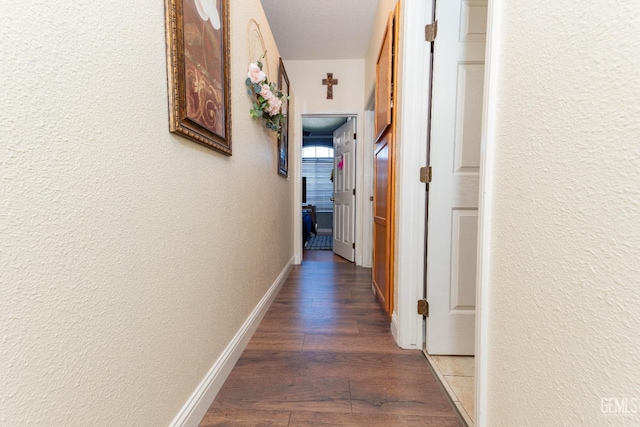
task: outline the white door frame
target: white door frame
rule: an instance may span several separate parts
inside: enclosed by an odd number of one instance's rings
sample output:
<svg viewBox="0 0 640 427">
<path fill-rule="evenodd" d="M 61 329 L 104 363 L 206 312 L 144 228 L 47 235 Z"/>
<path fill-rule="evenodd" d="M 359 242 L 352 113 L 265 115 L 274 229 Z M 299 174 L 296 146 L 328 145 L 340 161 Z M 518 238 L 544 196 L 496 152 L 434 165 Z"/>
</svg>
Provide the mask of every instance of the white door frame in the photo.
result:
<svg viewBox="0 0 640 427">
<path fill-rule="evenodd" d="M 485 59 L 485 73 L 483 103 L 483 115 L 481 143 L 481 158 L 478 207 L 479 211 L 478 224 L 478 251 L 477 274 L 476 309 L 475 392 L 475 426 L 482 427 L 487 425 L 486 411 L 487 407 L 487 384 L 488 372 L 487 367 L 490 296 L 489 297 L 490 257 L 492 210 L 491 199 L 494 189 L 491 172 L 493 168 L 495 155 L 495 125 L 497 118 L 497 112 L 498 86 L 497 81 L 500 62 L 499 41 L 501 37 L 501 19 L 499 14 L 502 4 L 502 0 L 488 0 L 486 44 Z"/>
<path fill-rule="evenodd" d="M 400 34 L 402 50 L 399 65 L 399 99 L 396 129 L 396 201 L 397 205 L 396 230 L 396 266 L 395 273 L 396 307 L 393 308 L 391 329 L 398 346 L 407 349 L 422 349 L 424 337 L 422 316 L 417 315 L 417 301 L 423 297 L 425 246 L 425 204 L 426 198 L 425 185 L 419 181 L 419 168 L 426 165 L 427 154 L 426 149 L 429 81 L 425 76 L 429 75 L 430 46 L 424 39 L 424 26 L 431 20 L 432 6 L 431 1 L 417 0 L 407 0 L 401 5 Z"/>
<path fill-rule="evenodd" d="M 401 97 L 399 128 L 399 145 L 398 160 L 402 162 L 398 175 L 398 189 L 409 186 L 413 194 L 408 191 L 398 192 L 398 204 L 400 211 L 399 224 L 405 223 L 405 228 L 398 228 L 398 265 L 396 281 L 398 296 L 397 310 L 394 314 L 392 328 L 397 344 L 404 348 L 415 348 L 414 341 L 421 347 L 424 335 L 421 326 L 422 322 L 415 313 L 416 300 L 422 297 L 424 248 L 424 238 L 418 243 L 407 234 L 410 223 L 419 227 L 413 230 L 414 235 L 424 236 L 424 221 L 413 222 L 418 216 L 423 219 L 425 214 L 424 191 L 416 190 L 415 182 L 418 168 L 424 166 L 426 155 L 421 155 L 420 146 L 427 139 L 427 131 L 422 129 L 418 120 L 425 120 L 427 108 L 418 101 L 427 97 Z M 485 75 L 479 203 L 479 220 L 476 318 L 475 387 L 475 426 L 486 427 L 487 383 L 488 326 L 490 299 L 488 283 L 489 279 L 491 223 L 492 218 L 491 197 L 494 191 L 491 172 L 495 156 L 495 145 L 496 101 L 498 93 L 497 80 L 499 69 L 499 41 L 501 37 L 501 18 L 499 13 L 503 0 L 488 0 L 486 52 L 485 57 Z M 427 90 L 423 86 L 424 76 L 429 73 L 428 64 L 421 48 L 425 23 L 430 22 L 431 5 L 421 0 L 407 0 L 403 3 L 401 22 L 401 38 L 404 44 L 400 65 L 401 82 L 415 93 L 427 94 Z M 402 59 L 410 58 L 412 62 L 411 70 L 403 69 Z M 410 249 L 415 249 L 412 256 L 400 257 L 401 253 L 411 254 Z"/>
<path fill-rule="evenodd" d="M 372 228 L 369 232 L 362 227 L 368 223 L 363 217 L 371 206 L 369 198 L 372 194 L 373 189 L 368 187 L 366 177 L 372 174 L 371 170 L 373 162 L 366 162 L 364 156 L 366 151 L 358 147 L 369 142 L 365 138 L 373 133 L 369 130 L 365 132 L 365 123 L 364 110 L 352 111 L 329 112 L 297 114 L 295 123 L 296 137 L 291 139 L 295 141 L 295 147 L 290 147 L 290 165 L 296 165 L 292 178 L 294 182 L 294 246 L 294 262 L 299 265 L 302 261 L 303 252 L 302 241 L 302 222 L 301 218 L 302 194 L 302 119 L 308 117 L 328 118 L 333 117 L 355 117 L 358 137 L 356 144 L 356 200 L 355 241 L 356 245 L 355 254 L 355 265 L 370 267 L 371 257 L 362 254 L 370 254 L 372 250 Z M 368 261 L 370 265 L 362 265 Z"/>
<path fill-rule="evenodd" d="M 363 144 L 357 144 L 357 117 L 348 117 L 346 123 L 333 131 L 333 172 L 333 237 L 332 244 L 334 253 L 350 261 L 355 262 L 356 191 L 356 157 Z M 342 161 L 343 166 L 339 167 Z"/>
</svg>

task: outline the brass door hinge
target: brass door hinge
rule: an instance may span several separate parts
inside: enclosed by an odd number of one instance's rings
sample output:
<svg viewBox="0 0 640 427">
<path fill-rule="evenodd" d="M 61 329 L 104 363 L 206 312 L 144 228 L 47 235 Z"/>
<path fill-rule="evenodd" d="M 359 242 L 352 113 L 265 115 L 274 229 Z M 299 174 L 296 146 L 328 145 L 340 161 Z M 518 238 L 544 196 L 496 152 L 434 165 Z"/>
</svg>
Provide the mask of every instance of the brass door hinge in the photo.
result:
<svg viewBox="0 0 640 427">
<path fill-rule="evenodd" d="M 421 167 L 420 170 L 420 182 L 425 183 L 430 183 L 432 180 L 432 168 L 433 167 L 430 166 L 426 167 Z"/>
<path fill-rule="evenodd" d="M 437 34 L 438 23 L 436 19 L 432 24 L 427 24 L 425 27 L 425 40 L 428 42 L 434 42 L 436 38 Z"/>
<path fill-rule="evenodd" d="M 427 300 L 425 299 L 420 299 L 422 300 L 418 300 L 417 307 L 418 316 L 419 315 L 423 315 L 421 316 L 428 317 L 429 315 L 429 304 Z"/>
</svg>

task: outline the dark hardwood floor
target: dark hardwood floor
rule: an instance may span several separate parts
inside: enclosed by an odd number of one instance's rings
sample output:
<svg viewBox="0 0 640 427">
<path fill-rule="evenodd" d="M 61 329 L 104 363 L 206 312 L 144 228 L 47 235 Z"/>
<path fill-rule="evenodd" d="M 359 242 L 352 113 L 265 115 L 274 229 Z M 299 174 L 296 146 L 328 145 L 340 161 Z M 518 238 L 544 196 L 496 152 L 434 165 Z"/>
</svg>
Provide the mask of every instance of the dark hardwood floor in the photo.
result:
<svg viewBox="0 0 640 427">
<path fill-rule="evenodd" d="M 357 267 L 328 251 L 305 251 L 303 266 L 295 266 L 244 352 L 201 422 L 200 426 L 394 426 L 416 426 L 449 427 L 462 425 L 420 351 L 398 349 L 389 330 L 389 322 L 376 301 L 371 289 L 371 270 Z"/>
</svg>

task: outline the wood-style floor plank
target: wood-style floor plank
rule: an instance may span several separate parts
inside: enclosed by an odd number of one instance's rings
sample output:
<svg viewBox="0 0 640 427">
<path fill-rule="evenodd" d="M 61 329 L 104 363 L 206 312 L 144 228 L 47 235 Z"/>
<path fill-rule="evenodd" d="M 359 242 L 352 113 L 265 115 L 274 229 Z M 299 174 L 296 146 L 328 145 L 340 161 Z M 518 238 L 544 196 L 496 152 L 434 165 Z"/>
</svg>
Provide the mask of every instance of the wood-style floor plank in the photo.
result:
<svg viewBox="0 0 640 427">
<path fill-rule="evenodd" d="M 257 383 L 254 377 L 249 379 L 234 378 L 224 384 L 212 407 L 257 410 L 314 411 L 351 413 L 349 382 L 348 378 L 322 377 L 313 378 L 297 376 L 292 377 L 265 377 Z"/>
<path fill-rule="evenodd" d="M 261 350 L 268 350 L 301 351 L 303 346 L 305 333 L 281 333 L 283 332 L 273 333 L 256 331 L 244 351 Z"/>
<path fill-rule="evenodd" d="M 290 421 L 289 427 L 334 427 L 338 426 L 351 427 L 459 427 L 460 423 L 456 417 L 429 417 L 412 415 L 380 414 L 359 414 L 355 413 L 345 414 L 306 412 L 293 412 Z"/>
<path fill-rule="evenodd" d="M 291 412 L 287 411 L 271 411 L 249 410 L 241 410 L 230 408 L 219 408 L 211 407 L 200 423 L 200 427 L 221 427 L 225 426 L 246 427 L 287 427 L 290 422 Z"/>
<path fill-rule="evenodd" d="M 389 331 L 390 327 L 390 321 L 385 317 L 381 318 L 361 318 L 357 319 L 358 328 L 360 333 L 385 333 Z"/>
<path fill-rule="evenodd" d="M 384 378 L 380 379 L 354 379 L 350 381 L 352 408 L 353 413 L 363 413 L 367 414 L 376 413 L 398 414 L 405 415 L 448 416 L 452 413 L 449 401 L 443 394 L 439 384 L 433 383 L 425 383 L 419 379 L 405 380 Z"/>
<path fill-rule="evenodd" d="M 261 332 L 296 332 L 309 333 L 332 334 L 336 333 L 343 334 L 359 334 L 358 321 L 354 319 L 334 319 L 330 317 L 322 318 L 303 318 L 293 323 L 288 317 L 270 317 L 264 319 L 260 325 L 258 331 Z"/>
<path fill-rule="evenodd" d="M 337 309 L 362 308 L 374 310 L 379 309 L 377 302 L 373 300 L 364 300 L 360 298 L 354 298 L 350 296 L 347 298 L 313 298 L 311 306 L 314 308 L 328 307 Z"/>
<path fill-rule="evenodd" d="M 397 347 L 393 338 L 390 333 L 361 333 L 354 336 L 347 336 L 343 335 L 337 336 L 333 334 L 306 334 L 304 341 L 304 351 L 356 352 L 373 353 L 385 353 L 400 354 L 408 351 Z"/>
<path fill-rule="evenodd" d="M 231 375 L 235 378 L 251 378 L 258 379 L 268 377 L 293 375 L 291 376 L 321 377 L 329 373 L 333 376 L 361 380 L 366 380 L 377 377 L 380 373 L 384 371 L 384 378 L 390 380 L 414 380 L 417 374 L 424 370 L 424 360 L 412 354 L 357 353 L 317 352 L 273 352 L 253 351 L 244 353 L 237 363 Z"/>
<path fill-rule="evenodd" d="M 434 377 L 420 351 L 399 349 L 390 333 L 390 322 L 378 304 L 371 289 L 371 270 L 355 266 L 328 251 L 306 251 L 304 265 L 294 267 L 252 338 L 202 421 L 200 426 L 277 426 L 313 427 L 326 426 L 365 426 L 369 427 L 398 426 L 456 427 L 461 425 L 452 406 Z"/>
</svg>

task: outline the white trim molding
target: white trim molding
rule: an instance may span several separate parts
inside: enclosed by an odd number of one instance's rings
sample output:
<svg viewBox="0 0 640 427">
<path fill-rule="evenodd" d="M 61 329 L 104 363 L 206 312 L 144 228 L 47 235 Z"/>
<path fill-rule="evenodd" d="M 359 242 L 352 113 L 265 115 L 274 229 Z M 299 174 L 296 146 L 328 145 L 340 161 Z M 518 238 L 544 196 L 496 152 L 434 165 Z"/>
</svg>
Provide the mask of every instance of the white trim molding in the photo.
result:
<svg viewBox="0 0 640 427">
<path fill-rule="evenodd" d="M 487 407 L 487 380 L 488 376 L 487 359 L 489 342 L 488 338 L 490 301 L 489 300 L 489 287 L 491 252 L 493 176 L 495 151 L 495 126 L 497 117 L 498 81 L 499 60 L 500 56 L 499 47 L 499 40 L 501 39 L 500 16 L 501 0 L 489 0 L 487 16 L 487 36 L 485 58 L 485 73 L 483 103 L 482 144 L 479 191 L 478 248 L 476 307 L 475 387 L 475 412 L 474 417 L 476 426 L 482 427 L 487 425 L 486 411 Z"/>
<path fill-rule="evenodd" d="M 431 3 L 422 1 L 406 1 L 401 8 L 401 47 L 399 70 L 401 84 L 399 98 L 396 180 L 397 205 L 396 262 L 395 284 L 397 293 L 395 312 L 397 316 L 397 335 L 394 335 L 399 346 L 406 349 L 422 349 L 424 344 L 423 319 L 416 312 L 417 300 L 423 297 L 424 290 L 425 218 L 426 198 L 425 185 L 419 181 L 419 171 L 421 166 L 426 166 L 427 154 L 426 146 L 428 137 L 427 126 L 429 87 L 428 83 L 430 46 L 424 40 L 424 25 L 431 20 Z"/>
<path fill-rule="evenodd" d="M 294 257 L 292 257 L 236 334 L 209 371 L 170 424 L 171 427 L 197 427 L 202 419 L 236 363 L 285 281 L 294 264 Z"/>
<path fill-rule="evenodd" d="M 398 318 L 397 313 L 394 312 L 391 317 L 391 321 L 390 328 L 391 333 L 397 344 L 399 342 L 398 331 Z"/>
<path fill-rule="evenodd" d="M 362 174 L 359 190 L 361 196 L 360 200 L 362 204 L 360 211 L 360 215 L 357 221 L 358 227 L 362 234 L 361 245 L 362 250 L 360 254 L 362 259 L 361 266 L 367 268 L 372 268 L 373 242 L 373 203 L 374 187 L 373 189 L 374 132 L 375 112 L 371 110 L 365 110 L 363 116 L 363 138 L 360 145 L 361 161 L 358 165 L 363 165 L 359 169 Z"/>
</svg>

